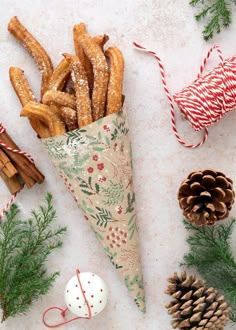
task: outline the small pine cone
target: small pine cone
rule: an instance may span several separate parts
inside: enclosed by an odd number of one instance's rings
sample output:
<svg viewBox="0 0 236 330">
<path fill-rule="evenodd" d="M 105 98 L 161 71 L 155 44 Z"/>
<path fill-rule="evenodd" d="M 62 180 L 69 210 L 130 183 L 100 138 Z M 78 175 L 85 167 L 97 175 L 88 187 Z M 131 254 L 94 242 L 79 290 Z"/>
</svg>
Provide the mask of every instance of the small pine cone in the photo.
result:
<svg viewBox="0 0 236 330">
<path fill-rule="evenodd" d="M 217 221 L 227 218 L 234 202 L 235 194 L 233 188 L 233 181 L 220 172 L 207 169 L 203 171 L 198 171 L 190 173 L 186 180 L 183 181 L 179 189 L 178 198 L 180 207 L 183 211 L 183 214 L 189 222 L 191 222 L 197 225 L 212 225 Z"/>
<path fill-rule="evenodd" d="M 165 306 L 168 310 L 168 312 L 174 320 L 171 322 L 173 329 L 192 330 L 201 330 L 206 329 L 223 330 L 226 323 L 229 319 L 229 316 L 231 309 L 225 301 L 224 296 L 219 296 L 217 290 L 212 287 L 211 288 L 207 288 L 204 281 L 198 279 L 193 275 L 187 276 L 186 272 L 182 272 L 180 276 L 176 273 L 166 281 L 170 283 L 165 293 L 171 296 L 173 300 Z"/>
</svg>

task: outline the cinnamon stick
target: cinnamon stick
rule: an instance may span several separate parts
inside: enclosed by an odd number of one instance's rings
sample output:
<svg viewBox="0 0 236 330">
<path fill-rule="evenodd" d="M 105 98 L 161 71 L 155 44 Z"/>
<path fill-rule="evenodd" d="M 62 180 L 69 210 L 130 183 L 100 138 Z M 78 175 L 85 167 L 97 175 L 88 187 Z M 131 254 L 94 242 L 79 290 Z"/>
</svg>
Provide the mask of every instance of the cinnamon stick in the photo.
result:
<svg viewBox="0 0 236 330">
<path fill-rule="evenodd" d="M 14 176 L 17 172 L 16 168 L 15 168 L 8 157 L 2 149 L 0 149 L 0 170 L 2 170 L 6 176 L 10 178 Z"/>
<path fill-rule="evenodd" d="M 11 194 L 15 194 L 15 193 L 20 191 L 21 190 L 23 185 L 22 184 L 17 176 L 18 175 L 14 175 L 14 176 L 10 178 L 1 170 L 0 171 L 0 177 L 1 177 L 8 188 Z"/>
<path fill-rule="evenodd" d="M 15 165 L 19 169 L 28 177 L 32 178 L 35 182 L 40 183 L 44 182 L 44 175 L 38 170 L 34 164 L 29 161 L 27 157 L 21 154 L 17 153 L 11 151 L 6 149 L 5 151 L 8 156 L 14 161 Z M 14 142 L 5 130 L 4 132 L 0 134 L 0 140 L 6 144 L 8 146 L 14 149 L 19 149 L 19 148 Z"/>
<path fill-rule="evenodd" d="M 17 166 L 19 165 L 15 165 L 17 169 L 19 174 L 23 180 L 25 184 L 28 187 L 26 188 L 30 188 L 37 182 L 31 177 L 26 175 L 22 169 Z"/>
</svg>

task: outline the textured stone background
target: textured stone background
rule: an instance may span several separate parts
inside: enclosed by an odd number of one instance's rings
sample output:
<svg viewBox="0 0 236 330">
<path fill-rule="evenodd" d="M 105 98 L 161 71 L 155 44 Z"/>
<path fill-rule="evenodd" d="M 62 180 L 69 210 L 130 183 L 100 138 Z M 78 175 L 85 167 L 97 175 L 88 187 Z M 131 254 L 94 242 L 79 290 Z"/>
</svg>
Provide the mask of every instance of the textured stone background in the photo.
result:
<svg viewBox="0 0 236 330">
<path fill-rule="evenodd" d="M 61 275 L 48 295 L 34 303 L 30 312 L 25 316 L 10 319 L 0 326 L 1 330 L 40 330 L 45 328 L 41 321 L 42 311 L 53 305 L 64 306 L 63 292 L 65 284 L 74 275 L 74 271 L 77 266 L 83 271 L 92 271 L 101 276 L 108 284 L 110 293 L 108 306 L 103 312 L 91 320 L 79 320 L 60 329 L 113 330 L 129 329 L 134 330 L 171 330 L 170 319 L 163 306 L 170 299 L 163 293 L 166 287 L 166 277 L 179 270 L 179 263 L 187 248 L 185 241 L 186 233 L 181 222 L 182 216 L 176 198 L 176 193 L 181 182 L 191 171 L 208 167 L 222 171 L 236 181 L 235 152 L 236 143 L 235 130 L 236 112 L 230 114 L 210 129 L 210 137 L 204 146 L 196 150 L 189 150 L 181 146 L 176 140 L 171 130 L 169 106 L 162 87 L 158 68 L 155 59 L 133 49 L 132 41 L 135 40 L 158 52 L 164 62 L 168 85 L 172 93 L 179 91 L 194 80 L 203 58 L 212 44 L 220 44 L 226 58 L 234 55 L 235 49 L 236 10 L 234 13 L 234 22 L 228 30 L 223 32 L 212 41 L 207 43 L 202 39 L 201 30 L 202 26 L 193 19 L 194 10 L 188 5 L 188 1 L 166 0 L 118 0 L 101 0 L 33 1 L 13 1 L 1 0 L 0 34 L 1 120 L 21 147 L 33 155 L 38 166 L 46 175 L 46 182 L 40 186 L 35 186 L 30 192 L 25 189 L 17 199 L 24 215 L 27 215 L 30 209 L 42 201 L 47 191 L 53 192 L 58 215 L 58 223 L 69 226 L 63 248 L 52 255 L 48 263 L 48 271 L 61 270 Z M 20 105 L 9 82 L 8 71 L 10 66 L 19 66 L 23 68 L 37 96 L 39 95 L 40 76 L 32 60 L 7 31 L 7 24 L 10 18 L 16 15 L 41 42 L 48 51 L 55 65 L 59 62 L 61 52 L 73 52 L 72 28 L 74 24 L 82 21 L 86 23 L 91 34 L 107 33 L 110 37 L 109 45 L 115 44 L 123 50 L 126 63 L 124 87 L 125 100 L 128 111 L 133 151 L 134 183 L 136 194 L 141 251 L 145 281 L 147 313 L 143 316 L 132 302 L 125 287 L 110 264 L 70 195 L 67 191 L 26 119 L 19 117 Z M 200 141 L 201 133 L 195 133 L 189 125 L 178 116 L 178 128 L 184 138 L 190 143 Z M 0 200 L 2 206 L 8 199 L 8 193 L 1 182 Z M 217 57 L 213 56 L 207 68 L 213 68 L 218 62 Z M 236 215 L 235 206 L 230 215 Z M 226 329 L 234 329 L 230 324 Z M 232 241 L 235 247 L 236 238 Z"/>
</svg>

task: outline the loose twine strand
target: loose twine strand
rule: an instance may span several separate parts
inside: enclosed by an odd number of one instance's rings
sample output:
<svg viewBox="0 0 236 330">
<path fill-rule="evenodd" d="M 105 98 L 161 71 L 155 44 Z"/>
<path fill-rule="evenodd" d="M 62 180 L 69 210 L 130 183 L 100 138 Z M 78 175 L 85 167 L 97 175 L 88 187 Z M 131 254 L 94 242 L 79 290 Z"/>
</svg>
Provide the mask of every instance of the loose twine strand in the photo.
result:
<svg viewBox="0 0 236 330">
<path fill-rule="evenodd" d="M 208 136 L 208 126 L 220 120 L 222 116 L 236 108 L 236 56 L 226 60 L 223 59 L 222 53 L 219 47 L 215 45 L 209 50 L 200 67 L 200 71 L 195 81 L 189 86 L 185 88 L 180 92 L 176 94 L 172 97 L 168 89 L 165 76 L 164 67 L 160 58 L 155 52 L 146 48 L 135 42 L 133 42 L 135 47 L 148 53 L 155 57 L 159 66 L 163 87 L 166 95 L 169 102 L 171 115 L 171 122 L 172 128 L 177 139 L 181 144 L 188 148 L 196 148 L 202 145 L 206 140 Z M 205 133 L 203 138 L 198 144 L 188 144 L 180 138 L 176 126 L 175 111 L 173 99 L 177 104 L 180 110 L 189 121 L 194 130 L 198 131 L 204 129 Z M 217 52 L 221 63 L 218 66 L 203 77 L 202 76 L 203 71 L 210 56 L 214 50 Z"/>
<path fill-rule="evenodd" d="M 22 150 L 18 149 L 11 148 L 11 147 L 7 145 L 0 139 L 0 147 L 1 145 L 4 149 L 9 150 L 15 153 L 21 154 L 25 156 L 34 164 L 34 160 L 31 155 Z M 22 187 L 19 191 L 12 195 L 8 202 L 6 204 L 2 209 L 0 213 L 0 221 L 1 221 L 4 215 L 7 211 L 8 209 L 14 201 L 19 192 L 23 189 L 24 185 L 22 185 Z M 0 135 L 6 131 L 6 129 L 3 125 L 1 121 L 0 123 Z"/>
<path fill-rule="evenodd" d="M 43 313 L 42 320 L 44 325 L 49 328 L 55 328 L 60 326 L 71 322 L 75 320 L 83 318 L 84 319 L 91 319 L 92 315 L 91 309 L 89 303 L 87 299 L 79 276 L 80 272 L 77 268 L 76 271 L 76 273 L 79 285 L 85 302 L 88 310 L 88 316 L 86 317 L 77 317 L 52 325 L 48 324 L 45 320 L 45 317 L 47 313 L 51 310 L 55 310 L 55 309 L 60 311 L 63 318 L 65 318 L 66 313 L 68 310 L 68 308 L 64 309 L 60 308 L 61 307 L 54 306 L 49 308 Z"/>
</svg>

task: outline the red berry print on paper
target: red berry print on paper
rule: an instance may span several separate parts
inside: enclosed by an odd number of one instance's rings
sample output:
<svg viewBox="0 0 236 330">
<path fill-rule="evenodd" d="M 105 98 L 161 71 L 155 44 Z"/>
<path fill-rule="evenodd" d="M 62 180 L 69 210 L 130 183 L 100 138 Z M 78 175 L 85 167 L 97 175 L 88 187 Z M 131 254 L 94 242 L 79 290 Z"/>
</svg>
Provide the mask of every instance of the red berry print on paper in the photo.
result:
<svg viewBox="0 0 236 330">
<path fill-rule="evenodd" d="M 118 214 L 121 214 L 123 210 L 123 207 L 122 206 L 118 206 L 116 209 Z"/>
<path fill-rule="evenodd" d="M 113 149 L 115 152 L 117 149 L 118 144 L 116 143 L 115 142 Z"/>
<path fill-rule="evenodd" d="M 91 173 L 95 170 L 91 167 L 88 167 L 87 169 L 88 173 Z"/>
<path fill-rule="evenodd" d="M 126 245 L 127 241 L 128 234 L 123 230 L 122 230 L 118 227 L 113 228 L 111 225 L 109 228 L 110 234 L 106 236 L 106 238 L 109 243 L 109 247 L 112 248 L 116 247 L 119 248 L 122 246 Z"/>
<path fill-rule="evenodd" d="M 98 155 L 96 154 L 95 155 L 94 154 L 92 158 L 94 161 L 98 161 Z"/>
<path fill-rule="evenodd" d="M 110 127 L 108 125 L 104 125 L 103 128 L 106 132 L 109 132 L 110 131 Z"/>
<path fill-rule="evenodd" d="M 98 181 L 101 183 L 105 182 L 107 180 L 105 176 L 99 176 Z"/>
<path fill-rule="evenodd" d="M 100 170 L 100 171 L 104 169 L 104 164 L 102 163 L 98 163 L 97 166 L 98 170 Z"/>
</svg>

